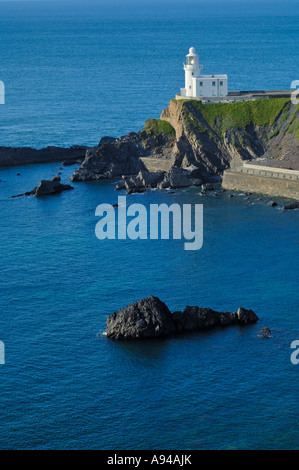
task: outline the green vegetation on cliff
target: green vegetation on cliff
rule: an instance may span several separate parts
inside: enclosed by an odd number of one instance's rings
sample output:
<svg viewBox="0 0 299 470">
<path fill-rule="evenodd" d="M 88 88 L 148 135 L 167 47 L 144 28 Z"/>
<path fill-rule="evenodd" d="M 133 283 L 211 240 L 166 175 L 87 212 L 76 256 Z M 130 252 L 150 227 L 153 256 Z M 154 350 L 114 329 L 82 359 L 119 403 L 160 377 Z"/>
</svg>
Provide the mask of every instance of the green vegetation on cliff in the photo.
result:
<svg viewBox="0 0 299 470">
<path fill-rule="evenodd" d="M 287 98 L 272 98 L 270 99 L 260 99 L 253 101 L 249 101 L 230 103 L 216 103 L 204 104 L 200 101 L 192 100 L 182 100 L 182 106 L 185 117 L 188 124 L 192 124 L 201 132 L 204 128 L 203 118 L 215 132 L 223 134 L 230 129 L 241 129 L 245 130 L 249 125 L 262 126 L 273 126 L 276 120 L 282 112 L 287 112 L 290 107 L 290 100 Z"/>
<path fill-rule="evenodd" d="M 146 132 L 147 134 L 151 134 L 157 136 L 164 135 L 162 134 L 167 134 L 171 136 L 171 137 L 175 137 L 175 131 L 174 129 L 169 122 L 158 119 L 150 119 L 146 120 L 144 129 L 140 132 Z"/>
<path fill-rule="evenodd" d="M 294 132 L 295 137 L 299 140 L 299 105 L 297 105 L 297 109 L 294 112 L 289 123 L 288 129 L 288 133 L 290 133 Z"/>
</svg>

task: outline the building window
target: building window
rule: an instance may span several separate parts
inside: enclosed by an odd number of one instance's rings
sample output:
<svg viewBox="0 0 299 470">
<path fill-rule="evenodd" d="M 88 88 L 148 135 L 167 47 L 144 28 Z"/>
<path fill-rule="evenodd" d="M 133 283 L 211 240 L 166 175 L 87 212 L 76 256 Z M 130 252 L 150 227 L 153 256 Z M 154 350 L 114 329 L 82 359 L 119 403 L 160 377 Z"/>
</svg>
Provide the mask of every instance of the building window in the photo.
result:
<svg viewBox="0 0 299 470">
<path fill-rule="evenodd" d="M 216 82 L 214 80 L 212 83 L 212 86 L 216 86 Z"/>
<path fill-rule="evenodd" d="M 189 86 L 189 89 L 191 89 L 191 86 Z"/>
<path fill-rule="evenodd" d="M 203 86 L 203 82 L 201 80 L 200 84 L 201 88 Z"/>
<path fill-rule="evenodd" d="M 223 86 L 223 81 L 220 81 L 220 86 Z"/>
</svg>

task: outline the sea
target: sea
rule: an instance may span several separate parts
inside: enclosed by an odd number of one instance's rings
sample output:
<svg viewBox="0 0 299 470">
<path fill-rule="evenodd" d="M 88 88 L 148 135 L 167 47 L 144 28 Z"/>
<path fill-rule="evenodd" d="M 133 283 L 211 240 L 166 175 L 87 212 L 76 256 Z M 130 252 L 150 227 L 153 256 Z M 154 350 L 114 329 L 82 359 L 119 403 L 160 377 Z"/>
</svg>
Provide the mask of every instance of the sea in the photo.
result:
<svg viewBox="0 0 299 470">
<path fill-rule="evenodd" d="M 299 366 L 291 362 L 292 342 L 299 339 L 298 259 L 299 251 L 299 211 L 284 211 L 280 208 L 285 201 L 277 199 L 278 207 L 268 206 L 270 198 L 239 194 L 229 198 L 227 193 L 200 195 L 198 187 L 172 191 L 152 191 L 127 197 L 127 204 L 204 204 L 203 247 L 196 251 L 185 251 L 183 240 L 100 240 L 95 237 L 96 207 L 103 203 L 117 204 L 116 181 L 73 183 L 74 190 L 50 197 L 10 197 L 32 189 L 43 179 L 48 179 L 60 172 L 65 184 L 78 166 L 61 167 L 58 163 L 0 168 L 0 339 L 5 345 L 5 364 L 0 366 L 0 449 L 86 449 L 131 450 L 260 449 L 299 449 Z M 169 1 L 135 2 L 0 2 L 0 79 L 5 83 L 6 101 L 0 108 L 0 146 L 41 146 L 97 145 L 102 136 L 118 136 L 142 129 L 147 118 L 156 118 L 184 84 L 183 62 L 190 46 L 196 47 L 205 73 L 228 73 L 230 90 L 289 89 L 292 81 L 298 79 L 299 14 L 297 2 L 173 2 Z M 154 340 L 116 343 L 103 336 L 107 316 L 132 302 L 151 295 L 159 296 L 173 311 L 192 305 L 234 312 L 240 306 L 253 309 L 260 319 L 256 326 L 232 327 Z M 264 326 L 272 329 L 271 339 L 260 338 L 259 332 Z"/>
</svg>

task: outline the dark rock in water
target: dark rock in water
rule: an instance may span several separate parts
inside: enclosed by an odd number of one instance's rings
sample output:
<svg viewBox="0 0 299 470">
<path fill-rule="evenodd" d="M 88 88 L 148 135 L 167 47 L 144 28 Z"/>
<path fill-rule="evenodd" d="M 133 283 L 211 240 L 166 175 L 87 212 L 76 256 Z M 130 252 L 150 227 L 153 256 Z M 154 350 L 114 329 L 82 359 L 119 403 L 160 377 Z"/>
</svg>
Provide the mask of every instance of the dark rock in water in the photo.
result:
<svg viewBox="0 0 299 470">
<path fill-rule="evenodd" d="M 117 339 L 125 339 L 150 338 L 170 335 L 176 331 L 175 323 L 167 306 L 156 297 L 151 296 L 146 299 L 142 299 L 138 302 L 133 303 L 127 307 L 122 309 L 108 317 L 106 331 L 108 338 Z"/>
<path fill-rule="evenodd" d="M 20 176 L 20 173 L 15 174 L 18 176 Z"/>
<path fill-rule="evenodd" d="M 270 338 L 270 336 L 272 332 L 269 328 L 263 328 L 260 332 L 260 336 L 264 338 Z"/>
<path fill-rule="evenodd" d="M 38 186 L 35 190 L 35 196 L 39 197 L 42 196 L 56 194 L 66 190 L 70 190 L 74 189 L 71 185 L 63 184 L 59 182 L 53 181 L 42 180 Z"/>
<path fill-rule="evenodd" d="M 237 319 L 238 323 L 243 324 L 253 323 L 257 321 L 258 319 L 257 315 L 250 309 L 248 310 L 241 307 L 240 306 L 237 312 Z"/>
<path fill-rule="evenodd" d="M 262 329 L 261 332 L 261 333 L 266 334 L 271 334 L 272 333 L 270 329 L 266 327 Z"/>
<path fill-rule="evenodd" d="M 275 201 L 271 201 L 267 204 L 272 207 L 276 207 L 278 205 Z"/>
<path fill-rule="evenodd" d="M 138 302 L 135 302 L 113 314 L 108 317 L 106 331 L 107 337 L 113 339 L 126 339 L 151 338 L 170 335 L 176 333 L 198 331 L 212 328 L 217 326 L 222 327 L 235 324 L 244 325 L 257 322 L 258 318 L 256 314 L 251 310 L 247 310 L 241 307 L 239 308 L 237 313 L 233 312 L 218 312 L 208 308 L 191 307 L 187 306 L 184 311 L 177 311 L 172 314 L 164 303 L 156 297 L 151 296 Z"/>
<path fill-rule="evenodd" d="M 58 181 L 53 179 L 57 177 L 55 177 L 51 180 L 42 180 L 37 187 L 32 190 L 33 191 L 23 193 L 12 197 L 18 197 L 26 195 L 26 196 L 33 195 L 37 197 L 39 197 L 61 193 L 62 191 L 75 189 L 71 185 L 62 184 Z"/>
<path fill-rule="evenodd" d="M 205 185 L 204 183 L 201 187 L 203 192 L 204 191 L 210 191 L 215 190 L 215 186 L 211 183 L 207 183 Z"/>
<path fill-rule="evenodd" d="M 284 206 L 283 207 L 284 210 L 290 210 L 299 209 L 299 202 L 293 202 L 295 203 L 291 203 Z"/>
<path fill-rule="evenodd" d="M 60 176 L 58 175 L 54 176 L 51 180 L 53 182 L 60 182 L 61 180 Z"/>
<path fill-rule="evenodd" d="M 116 187 L 116 190 L 125 190 L 126 188 L 126 187 L 125 183 L 118 183 Z"/>
<path fill-rule="evenodd" d="M 128 195 L 138 193 L 143 193 L 147 190 L 145 188 L 137 187 L 133 187 L 129 189 L 128 189 L 127 193 Z"/>
<path fill-rule="evenodd" d="M 75 159 L 73 160 L 67 160 L 62 162 L 61 165 L 64 166 L 71 166 L 77 164 L 81 164 L 82 162 L 82 160 Z"/>
<path fill-rule="evenodd" d="M 197 331 L 211 328 L 215 326 L 226 326 L 230 324 L 235 323 L 237 318 L 235 313 L 225 312 L 218 312 L 208 308 L 191 307 L 187 306 L 183 312 L 174 312 L 173 316 L 177 327 L 177 331 L 181 332 L 182 331 Z"/>
</svg>

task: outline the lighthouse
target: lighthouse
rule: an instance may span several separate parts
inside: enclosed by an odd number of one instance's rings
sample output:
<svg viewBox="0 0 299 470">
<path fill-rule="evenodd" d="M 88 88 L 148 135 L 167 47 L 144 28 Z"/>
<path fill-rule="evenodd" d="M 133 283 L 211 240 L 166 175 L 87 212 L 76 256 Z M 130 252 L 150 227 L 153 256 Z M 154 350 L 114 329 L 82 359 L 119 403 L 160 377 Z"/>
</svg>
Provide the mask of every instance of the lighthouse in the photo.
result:
<svg viewBox="0 0 299 470">
<path fill-rule="evenodd" d="M 203 66 L 199 64 L 199 57 L 194 47 L 191 47 L 188 54 L 186 56 L 186 63 L 184 63 L 185 79 L 185 88 L 181 89 L 180 98 L 213 98 L 226 97 L 228 94 L 228 80 L 227 75 L 202 75 L 201 73 Z"/>
<path fill-rule="evenodd" d="M 185 88 L 186 92 L 185 96 L 188 97 L 193 97 L 193 78 L 197 78 L 200 76 L 201 68 L 203 68 L 199 66 L 199 57 L 196 53 L 196 51 L 194 47 L 189 48 L 189 52 L 186 56 L 186 64 L 184 64 L 185 76 Z"/>
</svg>

